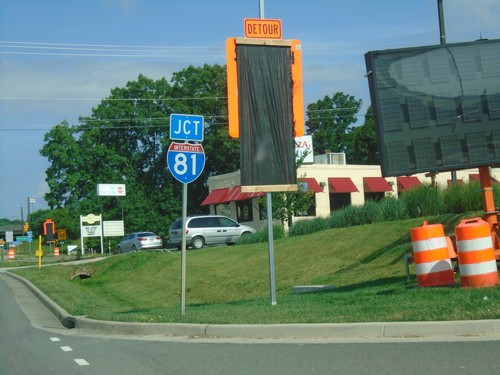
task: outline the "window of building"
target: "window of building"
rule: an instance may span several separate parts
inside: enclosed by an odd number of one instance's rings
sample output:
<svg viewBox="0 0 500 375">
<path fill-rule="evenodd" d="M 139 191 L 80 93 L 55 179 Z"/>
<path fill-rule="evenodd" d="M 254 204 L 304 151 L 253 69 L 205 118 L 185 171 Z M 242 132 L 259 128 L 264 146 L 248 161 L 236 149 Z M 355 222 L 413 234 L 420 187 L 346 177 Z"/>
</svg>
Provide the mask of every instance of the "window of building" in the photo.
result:
<svg viewBox="0 0 500 375">
<path fill-rule="evenodd" d="M 266 209 L 264 205 L 259 200 L 259 208 L 258 206 L 259 214 L 259 219 L 262 220 L 266 220 L 267 216 L 266 215 Z"/>
<path fill-rule="evenodd" d="M 385 196 L 385 192 L 365 192 L 364 194 L 364 198 L 365 202 L 370 201 L 378 201 L 382 200 Z"/>
<path fill-rule="evenodd" d="M 330 211 L 333 211 L 341 209 L 347 206 L 351 205 L 351 193 L 330 193 Z"/>
<path fill-rule="evenodd" d="M 252 201 L 250 200 L 244 200 L 242 201 L 237 201 L 237 218 L 238 222 L 254 221 L 253 220 L 253 212 Z"/>
</svg>

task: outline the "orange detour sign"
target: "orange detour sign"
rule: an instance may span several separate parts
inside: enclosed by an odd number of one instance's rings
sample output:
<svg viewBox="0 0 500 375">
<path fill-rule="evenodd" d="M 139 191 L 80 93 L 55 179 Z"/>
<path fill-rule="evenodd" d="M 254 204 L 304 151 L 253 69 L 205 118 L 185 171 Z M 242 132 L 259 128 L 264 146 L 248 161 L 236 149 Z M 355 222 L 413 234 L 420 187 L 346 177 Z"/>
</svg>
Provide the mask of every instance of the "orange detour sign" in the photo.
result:
<svg viewBox="0 0 500 375">
<path fill-rule="evenodd" d="M 276 39 L 282 39 L 282 33 L 281 20 L 277 19 L 260 19 L 244 18 L 244 34 L 246 38 L 253 38 Z"/>
<path fill-rule="evenodd" d="M 455 229 L 457 244 L 461 285 L 464 287 L 486 287 L 498 285 L 499 280 L 494 251 L 490 228 L 487 222 L 478 217 L 473 219 L 463 220 Z"/>
</svg>

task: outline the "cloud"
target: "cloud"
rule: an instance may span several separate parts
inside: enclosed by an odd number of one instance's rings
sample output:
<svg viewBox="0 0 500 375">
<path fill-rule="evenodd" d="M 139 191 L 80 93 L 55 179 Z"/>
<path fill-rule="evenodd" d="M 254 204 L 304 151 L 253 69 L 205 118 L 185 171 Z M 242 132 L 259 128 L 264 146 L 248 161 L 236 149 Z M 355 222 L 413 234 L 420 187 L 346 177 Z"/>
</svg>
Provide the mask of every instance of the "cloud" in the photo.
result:
<svg viewBox="0 0 500 375">
<path fill-rule="evenodd" d="M 52 119 L 52 126 L 63 120 L 76 121 L 79 116 L 85 116 L 91 114 L 91 109 L 99 104 L 101 100 L 110 95 L 111 88 L 124 87 L 128 81 L 136 80 L 140 73 L 151 79 L 170 78 L 173 72 L 178 68 L 177 63 L 130 61 L 125 62 L 121 61 L 89 59 L 58 58 L 60 59 L 33 59 L 18 61 L 1 60 L 0 65 L 2 72 L 0 86 L 0 97 L 9 98 L 9 105 L 3 108 L 7 115 L 8 119 L 14 119 L 18 122 L 46 123 Z"/>
<path fill-rule="evenodd" d="M 481 35 L 485 38 L 494 38 L 498 36 L 498 28 L 500 16 L 500 2 L 497 0 L 453 0 L 444 3 L 444 12 L 445 28 L 448 42 L 453 42 L 470 41 L 479 39 Z"/>
</svg>

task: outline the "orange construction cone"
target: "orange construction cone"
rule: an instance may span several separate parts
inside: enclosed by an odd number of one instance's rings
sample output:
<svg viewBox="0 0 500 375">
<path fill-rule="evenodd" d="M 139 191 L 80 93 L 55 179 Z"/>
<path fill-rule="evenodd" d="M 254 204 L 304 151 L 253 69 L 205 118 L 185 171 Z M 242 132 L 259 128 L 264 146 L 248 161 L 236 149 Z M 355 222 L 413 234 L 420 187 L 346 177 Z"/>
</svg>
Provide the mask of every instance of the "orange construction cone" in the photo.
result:
<svg viewBox="0 0 500 375">
<path fill-rule="evenodd" d="M 8 252 L 8 259 L 10 260 L 15 259 L 15 253 L 14 248 L 10 248 Z"/>
<path fill-rule="evenodd" d="M 452 285 L 456 283 L 449 253 L 449 247 L 451 243 L 444 234 L 444 229 L 442 224 L 429 224 L 425 221 L 422 226 L 410 230 L 411 234 L 413 254 L 416 267 L 417 280 L 419 287 L 426 287 Z"/>
<path fill-rule="evenodd" d="M 495 286 L 499 284 L 499 279 L 494 250 L 489 224 L 480 218 L 475 218 L 467 220 L 462 220 L 460 224 L 455 228 L 457 242 L 460 277 L 462 287 L 477 287 L 475 288 Z"/>
<path fill-rule="evenodd" d="M 59 249 L 60 248 L 56 247 L 54 249 L 54 256 L 57 257 L 61 254 L 59 254 Z"/>
</svg>

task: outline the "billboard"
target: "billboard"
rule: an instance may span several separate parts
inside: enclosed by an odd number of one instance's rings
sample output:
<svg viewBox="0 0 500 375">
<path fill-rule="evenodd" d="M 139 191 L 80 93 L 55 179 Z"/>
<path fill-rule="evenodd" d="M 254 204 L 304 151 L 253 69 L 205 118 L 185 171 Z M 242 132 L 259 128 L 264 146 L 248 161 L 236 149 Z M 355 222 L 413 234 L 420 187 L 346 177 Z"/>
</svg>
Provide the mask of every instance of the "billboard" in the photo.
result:
<svg viewBox="0 0 500 375">
<path fill-rule="evenodd" d="M 376 127 L 383 176 L 409 175 L 419 173 L 456 170 L 500 163 L 500 40 L 480 40 L 473 42 L 367 52 L 365 56 L 371 99 Z"/>
<path fill-rule="evenodd" d="M 295 144 L 294 137 L 302 136 L 304 131 L 302 83 L 301 46 L 299 40 L 271 40 L 244 38 L 228 38 L 226 44 L 229 133 L 231 137 L 240 137 L 241 186 L 243 192 L 264 191 L 288 191 L 297 189 L 295 165 Z"/>
</svg>

